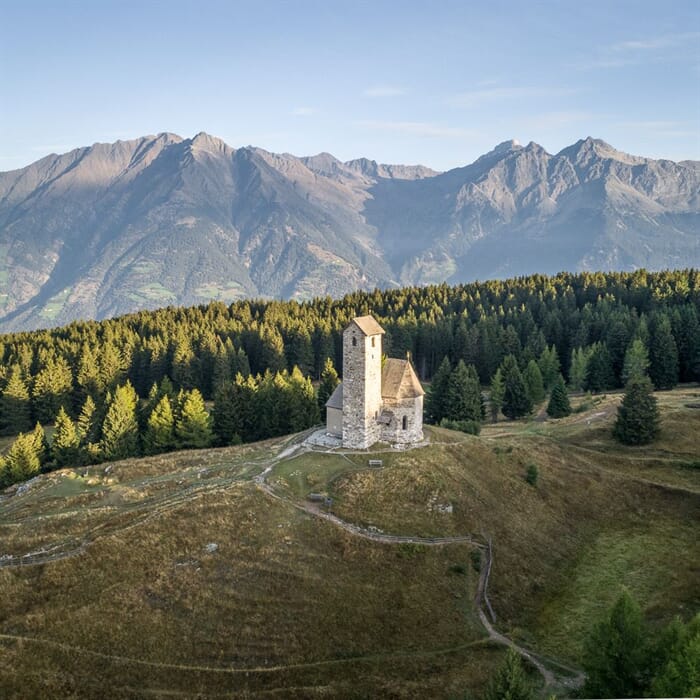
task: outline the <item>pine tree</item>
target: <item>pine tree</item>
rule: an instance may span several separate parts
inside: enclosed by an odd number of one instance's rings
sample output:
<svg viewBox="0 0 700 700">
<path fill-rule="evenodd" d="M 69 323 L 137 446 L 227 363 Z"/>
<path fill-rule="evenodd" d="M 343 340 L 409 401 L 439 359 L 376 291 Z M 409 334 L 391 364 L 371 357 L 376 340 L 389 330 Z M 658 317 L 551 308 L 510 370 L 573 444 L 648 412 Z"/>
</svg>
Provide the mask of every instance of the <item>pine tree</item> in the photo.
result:
<svg viewBox="0 0 700 700">
<path fill-rule="evenodd" d="M 671 326 L 667 315 L 659 314 L 655 319 L 652 329 L 650 344 L 650 362 L 649 375 L 656 389 L 671 389 L 677 384 L 679 371 L 678 350 L 671 331 Z"/>
<path fill-rule="evenodd" d="M 438 424 L 443 418 L 447 416 L 448 406 L 448 394 L 451 380 L 452 368 L 448 358 L 445 356 L 433 378 L 430 388 L 427 401 L 426 412 L 431 422 Z"/>
<path fill-rule="evenodd" d="M 651 381 L 646 377 L 632 379 L 628 384 L 621 404 L 618 409 L 617 419 L 613 429 L 613 435 L 619 442 L 629 445 L 641 445 L 651 443 L 658 435 L 660 428 L 659 424 L 660 418 L 656 399 L 653 395 Z"/>
<path fill-rule="evenodd" d="M 150 455 L 158 454 L 172 450 L 176 446 L 174 427 L 174 418 L 170 399 L 168 395 L 164 395 L 153 409 L 147 421 L 146 428 L 143 439 L 144 449 L 145 454 Z"/>
<path fill-rule="evenodd" d="M 58 467 L 69 466 L 77 466 L 80 462 L 80 439 L 75 424 L 62 406 L 56 418 L 55 428 L 52 439 L 51 452 L 54 461 Z"/>
<path fill-rule="evenodd" d="M 325 424 L 326 418 L 326 404 L 337 387 L 340 382 L 332 361 L 330 357 L 326 358 L 320 378 L 320 384 L 318 390 L 318 403 L 320 411 L 321 419 Z"/>
<path fill-rule="evenodd" d="M 534 700 L 534 691 L 526 676 L 520 656 L 513 648 L 509 647 L 507 651 L 505 660 L 491 681 L 484 696 L 486 700 Z"/>
<path fill-rule="evenodd" d="M 196 388 L 188 392 L 185 392 L 175 425 L 175 435 L 178 446 L 182 448 L 204 448 L 212 445 L 213 437 L 210 415 L 206 410 L 202 396 Z"/>
<path fill-rule="evenodd" d="M 107 460 L 116 460 L 136 456 L 138 452 L 138 438 L 139 434 L 136 411 L 138 399 L 132 385 L 128 382 L 116 388 L 107 409 L 102 428 L 101 450 Z"/>
<path fill-rule="evenodd" d="M 560 374 L 552 389 L 550 399 L 547 408 L 547 414 L 553 418 L 559 418 L 567 416 L 571 414 L 571 407 L 563 377 Z"/>
<path fill-rule="evenodd" d="M 513 355 L 507 355 L 504 360 L 501 366 L 504 382 L 504 388 L 503 411 L 504 415 L 511 419 L 516 419 L 529 414 L 532 410 L 532 403 L 527 391 L 527 389 L 519 369 L 516 359 Z"/>
<path fill-rule="evenodd" d="M 622 373 L 622 380 L 625 385 L 632 379 L 638 379 L 647 376 L 648 369 L 650 364 L 648 352 L 645 345 L 641 339 L 635 337 L 630 344 L 625 354 L 624 363 Z"/>
<path fill-rule="evenodd" d="M 523 374 L 523 378 L 531 401 L 534 405 L 541 403 L 545 397 L 545 392 L 542 374 L 538 365 L 534 360 L 530 360 Z"/>
<path fill-rule="evenodd" d="M 609 616 L 595 627 L 585 644 L 583 665 L 587 675 L 587 679 L 583 691 L 584 697 L 605 698 L 638 698 L 644 696 L 647 660 L 645 639 L 646 635 L 640 609 L 629 593 L 624 592 L 614 605 Z"/>
<path fill-rule="evenodd" d="M 25 432 L 31 428 L 31 423 L 29 393 L 21 375 L 21 369 L 16 365 L 11 368 L 7 383 L 0 399 L 0 433 L 4 435 L 14 435 L 20 432 Z"/>
<path fill-rule="evenodd" d="M 489 397 L 492 421 L 497 422 L 499 414 L 502 408 L 505 392 L 505 387 L 501 370 L 499 367 L 494 375 L 493 375 L 490 386 L 490 395 Z"/>
</svg>

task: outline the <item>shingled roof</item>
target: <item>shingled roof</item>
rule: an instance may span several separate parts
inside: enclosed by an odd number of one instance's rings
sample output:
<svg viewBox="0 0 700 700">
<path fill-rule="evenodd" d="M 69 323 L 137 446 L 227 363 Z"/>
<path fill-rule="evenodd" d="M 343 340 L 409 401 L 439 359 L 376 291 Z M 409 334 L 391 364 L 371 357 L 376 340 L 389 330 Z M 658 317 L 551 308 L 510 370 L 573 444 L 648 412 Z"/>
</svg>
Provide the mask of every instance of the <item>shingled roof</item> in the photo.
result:
<svg viewBox="0 0 700 700">
<path fill-rule="evenodd" d="M 325 405 L 328 408 L 338 409 L 342 410 L 343 406 L 343 385 L 341 382 L 336 388 L 332 394 L 327 401 Z"/>
<path fill-rule="evenodd" d="M 354 323 L 362 331 L 364 335 L 369 336 L 380 334 L 385 334 L 384 330 L 370 314 L 366 316 L 363 316 L 354 318 L 350 324 Z"/>
<path fill-rule="evenodd" d="M 393 399 L 415 398 L 424 395 L 425 393 L 409 360 L 394 359 L 390 358 L 386 360 L 382 370 L 382 398 Z"/>
</svg>

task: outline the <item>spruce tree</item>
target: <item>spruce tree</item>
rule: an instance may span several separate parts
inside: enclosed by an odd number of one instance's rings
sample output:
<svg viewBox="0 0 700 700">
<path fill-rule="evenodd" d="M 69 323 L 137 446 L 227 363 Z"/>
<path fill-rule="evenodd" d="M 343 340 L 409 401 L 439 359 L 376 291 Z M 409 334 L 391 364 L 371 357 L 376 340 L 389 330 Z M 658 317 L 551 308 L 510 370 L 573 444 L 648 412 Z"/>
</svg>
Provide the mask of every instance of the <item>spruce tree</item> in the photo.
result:
<svg viewBox="0 0 700 700">
<path fill-rule="evenodd" d="M 51 454 L 54 461 L 58 467 L 71 466 L 77 466 L 80 462 L 80 439 L 75 424 L 62 406 L 57 416 L 55 424 L 55 429 L 52 437 Z"/>
<path fill-rule="evenodd" d="M 660 418 L 656 399 L 653 395 L 653 389 L 650 381 L 646 376 L 629 381 L 622 402 L 618 409 L 617 419 L 613 429 L 613 435 L 619 442 L 629 445 L 641 445 L 651 443 L 658 435 Z"/>
<path fill-rule="evenodd" d="M 107 460 L 116 460 L 136 456 L 138 452 L 138 439 L 139 435 L 136 411 L 137 405 L 137 396 L 131 384 L 127 380 L 127 383 L 116 388 L 107 409 L 102 428 L 101 450 Z"/>
<path fill-rule="evenodd" d="M 288 412 L 289 423 L 288 432 L 299 432 L 319 423 L 320 413 L 317 398 L 310 378 L 304 377 L 300 369 L 295 366 L 288 380 L 287 391 L 289 397 Z"/>
<path fill-rule="evenodd" d="M 538 366 L 540 370 L 545 391 L 549 390 L 555 383 L 560 372 L 560 363 L 558 354 L 555 346 L 551 345 L 543 349 L 538 361 Z"/>
<path fill-rule="evenodd" d="M 504 382 L 504 393 L 503 406 L 502 410 L 505 416 L 511 419 L 516 419 L 529 414 L 532 410 L 532 403 L 516 360 L 512 354 L 505 357 L 501 366 Z"/>
<path fill-rule="evenodd" d="M 656 389 L 671 389 L 677 384 L 679 371 L 678 350 L 671 329 L 670 322 L 666 314 L 658 314 L 655 319 L 652 329 L 650 344 L 650 362 L 649 375 Z"/>
<path fill-rule="evenodd" d="M 448 405 L 448 394 L 451 380 L 452 368 L 448 357 L 444 357 L 437 371 L 434 376 L 428 393 L 426 411 L 430 421 L 437 424 L 447 415 Z"/>
<path fill-rule="evenodd" d="M 548 415 L 553 418 L 559 418 L 567 416 L 571 414 L 571 407 L 563 377 L 560 374 L 552 389 L 549 402 L 546 410 Z"/>
<path fill-rule="evenodd" d="M 587 675 L 586 683 L 583 689 L 584 697 L 599 698 L 638 698 L 644 695 L 648 659 L 646 652 L 646 634 L 640 609 L 628 592 L 624 592 L 617 600 L 608 617 L 596 626 L 585 643 L 583 665 Z"/>
<path fill-rule="evenodd" d="M 523 379 L 527 388 L 528 394 L 533 405 L 541 403 L 545 397 L 545 391 L 542 374 L 538 365 L 534 360 L 530 360 L 523 374 Z"/>
<path fill-rule="evenodd" d="M 624 363 L 622 373 L 622 380 L 625 385 L 632 379 L 636 379 L 641 378 L 647 375 L 650 362 L 648 352 L 645 345 L 641 339 L 635 337 L 630 344 L 625 354 Z"/>
<path fill-rule="evenodd" d="M 491 681 L 484 696 L 486 700 L 534 700 L 534 690 L 526 675 L 520 656 L 513 648 L 509 647 L 504 661 Z"/>
<path fill-rule="evenodd" d="M 20 367 L 16 365 L 11 368 L 7 382 L 0 398 L 0 433 L 4 435 L 15 435 L 20 432 L 27 432 L 31 427 L 31 422 L 29 393 L 25 383 L 22 378 Z"/>
<path fill-rule="evenodd" d="M 505 392 L 505 387 L 501 370 L 499 367 L 491 379 L 489 399 L 492 421 L 497 422 L 499 414 L 502 408 Z"/>
<path fill-rule="evenodd" d="M 185 392 L 175 425 L 175 435 L 178 446 L 182 448 L 206 448 L 212 444 L 213 436 L 210 417 L 205 407 L 202 395 L 196 388 L 188 392 Z"/>
<path fill-rule="evenodd" d="M 580 347 L 572 350 L 569 374 L 569 384 L 573 392 L 579 392 L 584 390 L 586 383 L 587 370 L 592 348 L 584 348 Z"/>
<path fill-rule="evenodd" d="M 35 476 L 39 473 L 41 465 L 41 460 L 37 443 L 36 436 L 32 433 L 20 433 L 11 446 L 6 457 L 6 468 L 9 475 L 9 479 L 10 483 L 16 483 L 27 480 Z"/>
<path fill-rule="evenodd" d="M 92 397 L 89 393 L 86 398 L 76 423 L 76 430 L 81 447 L 87 446 L 90 443 L 96 443 L 99 438 L 99 427 L 95 419 L 96 407 Z"/>
<path fill-rule="evenodd" d="M 240 426 L 237 403 L 237 388 L 232 380 L 221 385 L 215 394 L 212 418 L 212 424 L 217 444 L 223 446 L 237 444 L 241 441 Z"/>
<path fill-rule="evenodd" d="M 481 422 L 482 418 L 481 409 L 481 396 L 479 383 L 475 371 L 470 372 L 464 362 L 460 360 L 454 370 L 451 372 L 447 394 L 446 419 L 458 421 L 472 421 Z"/>
<path fill-rule="evenodd" d="M 595 393 L 614 387 L 616 382 L 612 363 L 612 359 L 605 343 L 599 343 L 595 343 L 587 364 L 585 388 Z"/>
<path fill-rule="evenodd" d="M 50 448 L 44 428 L 37 422 L 31 434 L 34 441 L 35 450 L 41 466 L 42 466 L 48 461 L 50 453 Z"/>
<path fill-rule="evenodd" d="M 337 372 L 330 357 L 326 358 L 320 378 L 320 384 L 318 390 L 318 403 L 320 411 L 321 421 L 326 422 L 326 402 L 328 401 L 340 382 Z"/>
<path fill-rule="evenodd" d="M 174 418 L 170 399 L 168 395 L 164 395 L 153 409 L 147 421 L 146 427 L 143 438 L 144 452 L 148 455 L 158 454 L 172 450 L 175 446 Z"/>
<path fill-rule="evenodd" d="M 67 362 L 64 358 L 52 359 L 47 360 L 44 366 L 35 376 L 32 389 L 32 402 L 36 419 L 45 423 L 50 423 L 54 421 L 61 406 L 69 411 L 71 404 L 71 394 L 73 382 L 71 369 Z"/>
</svg>

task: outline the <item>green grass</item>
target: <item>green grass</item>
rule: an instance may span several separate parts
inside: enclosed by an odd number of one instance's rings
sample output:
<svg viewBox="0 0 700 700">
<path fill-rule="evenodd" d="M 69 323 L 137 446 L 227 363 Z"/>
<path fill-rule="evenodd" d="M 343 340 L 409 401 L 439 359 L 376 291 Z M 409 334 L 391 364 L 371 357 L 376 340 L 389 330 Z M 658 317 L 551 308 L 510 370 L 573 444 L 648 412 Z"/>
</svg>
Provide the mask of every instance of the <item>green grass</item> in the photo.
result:
<svg viewBox="0 0 700 700">
<path fill-rule="evenodd" d="M 554 659 L 577 663 L 584 634 L 625 585 L 635 594 L 649 620 L 662 625 L 677 613 L 686 618 L 699 609 L 697 574 L 700 563 L 695 524 L 700 518 L 700 471 L 682 466 L 699 460 L 700 412 L 686 407 L 697 388 L 659 394 L 663 419 L 660 441 L 645 449 L 620 447 L 609 438 L 619 395 L 608 395 L 587 411 L 559 421 L 505 423 L 485 427 L 480 438 L 429 427 L 431 446 L 400 453 L 380 446 L 368 454 L 308 453 L 279 462 L 268 479 L 291 503 L 271 498 L 251 482 L 289 442 L 288 438 L 223 449 L 184 452 L 45 474 L 21 495 L 0 500 L 0 556 L 50 549 L 84 551 L 78 556 L 34 566 L 0 569 L 0 646 L 0 695 L 11 697 L 44 696 L 131 697 L 137 694 L 207 696 L 455 697 L 480 696 L 488 677 L 504 652 L 486 642 L 473 605 L 476 579 L 472 549 L 466 543 L 436 548 L 388 545 L 361 539 L 298 510 L 292 502 L 305 499 L 310 491 L 328 492 L 334 499 L 334 511 L 346 520 L 397 534 L 450 535 L 473 533 L 493 540 L 494 561 L 489 594 L 501 629 Z M 539 467 L 536 488 L 523 477 L 532 462 Z M 385 461 L 382 469 L 368 469 L 369 456 Z"/>
</svg>

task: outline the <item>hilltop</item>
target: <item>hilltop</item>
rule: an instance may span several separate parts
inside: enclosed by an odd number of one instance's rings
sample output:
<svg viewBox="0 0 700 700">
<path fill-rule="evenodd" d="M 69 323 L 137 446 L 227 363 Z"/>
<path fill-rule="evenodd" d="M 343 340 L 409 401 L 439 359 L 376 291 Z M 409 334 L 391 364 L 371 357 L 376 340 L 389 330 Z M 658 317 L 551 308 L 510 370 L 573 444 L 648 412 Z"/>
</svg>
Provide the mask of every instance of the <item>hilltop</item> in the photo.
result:
<svg viewBox="0 0 700 700">
<path fill-rule="evenodd" d="M 486 426 L 479 438 L 432 427 L 430 446 L 404 452 L 375 448 L 370 457 L 384 460 L 382 469 L 367 468 L 368 453 L 319 453 L 299 447 L 304 435 L 236 447 L 179 453 L 53 472 L 6 491 L 0 499 L 0 586 L 0 689 L 8 698 L 38 694 L 100 696 L 107 687 L 114 698 L 146 693 L 233 697 L 412 696 L 453 697 L 466 691 L 479 695 L 504 649 L 489 639 L 474 606 L 478 579 L 473 552 L 490 540 L 494 559 L 488 588 L 498 630 L 534 653 L 555 677 L 560 694 L 575 680 L 583 637 L 624 585 L 630 588 L 652 623 L 661 625 L 677 613 L 686 618 L 700 609 L 696 581 L 700 557 L 695 524 L 700 513 L 697 386 L 658 393 L 663 417 L 661 439 L 648 449 L 622 448 L 608 437 L 620 394 L 602 396 L 562 421 L 503 422 Z M 311 491 L 330 494 L 333 513 L 352 529 L 314 515 L 306 498 Z M 467 535 L 474 539 L 428 547 L 417 539 Z M 539 479 L 533 487 L 523 478 L 529 463 L 538 466 Z M 407 535 L 413 542 L 381 541 L 388 535 Z"/>
<path fill-rule="evenodd" d="M 76 319 L 100 319 L 143 309 L 254 297 L 305 299 L 328 294 L 336 297 L 355 290 L 491 278 L 572 270 L 635 270 L 700 265 L 700 168 L 696 162 L 657 160 L 622 153 L 599 139 L 585 138 L 553 155 L 536 143 L 505 142 L 467 166 L 439 173 L 422 166 L 389 165 L 362 158 L 343 163 L 328 153 L 307 157 L 271 153 L 252 146 L 235 148 L 204 132 L 190 138 L 165 133 L 111 144 L 99 144 L 44 158 L 20 170 L 0 173 L 0 327 L 3 331 L 60 325 Z"/>
</svg>

